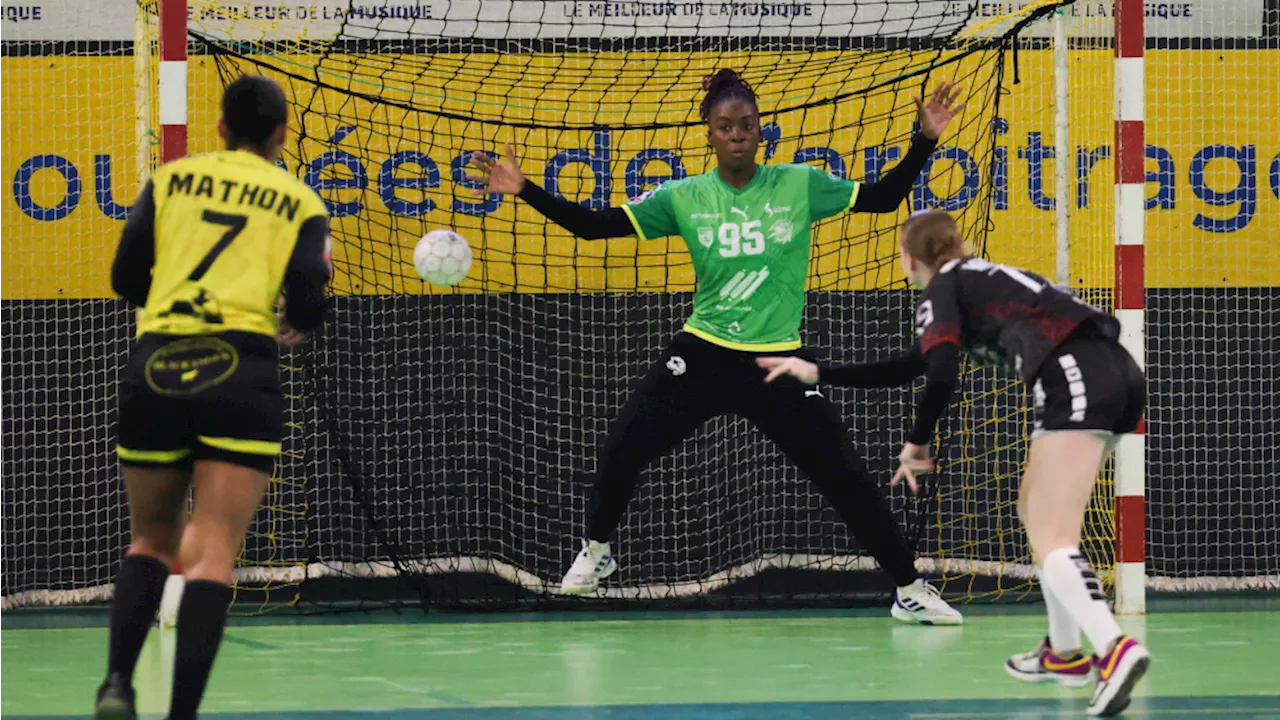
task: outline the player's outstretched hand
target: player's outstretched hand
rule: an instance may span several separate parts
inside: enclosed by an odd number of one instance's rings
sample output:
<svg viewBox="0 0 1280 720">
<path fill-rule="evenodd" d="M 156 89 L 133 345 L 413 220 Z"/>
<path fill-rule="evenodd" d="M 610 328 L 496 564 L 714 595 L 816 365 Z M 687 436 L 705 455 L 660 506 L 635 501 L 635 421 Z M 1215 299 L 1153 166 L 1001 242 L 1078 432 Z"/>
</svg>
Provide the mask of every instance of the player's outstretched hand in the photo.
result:
<svg viewBox="0 0 1280 720">
<path fill-rule="evenodd" d="M 953 81 L 943 81 L 933 92 L 927 102 L 923 97 L 916 98 L 915 102 L 919 110 L 918 120 L 923 134 L 933 140 L 938 140 L 951 120 L 965 109 L 966 103 L 955 104 L 961 92 Z"/>
<path fill-rule="evenodd" d="M 300 344 L 306 337 L 304 334 L 286 325 L 282 325 L 279 330 L 278 337 L 278 341 L 280 345 L 286 348 L 293 348 Z"/>
<path fill-rule="evenodd" d="M 918 493 L 918 483 L 914 474 L 932 472 L 934 468 L 927 445 L 918 445 L 911 443 L 906 443 L 898 456 L 899 466 L 891 480 L 890 485 L 894 486 L 904 477 L 912 494 Z"/>
<path fill-rule="evenodd" d="M 489 194 L 518 194 L 524 189 L 525 180 L 511 143 L 506 143 L 506 156 L 500 161 L 481 152 L 474 152 L 470 161 L 472 169 L 470 175 L 472 179 L 484 183 L 484 187 L 473 190 L 473 194 L 479 196 Z"/>
<path fill-rule="evenodd" d="M 770 382 L 782 375 L 791 375 L 803 383 L 811 385 L 817 384 L 819 377 L 819 370 L 816 364 L 797 357 L 761 357 L 756 360 L 758 366 L 769 371 L 764 380 L 766 382 Z"/>
</svg>

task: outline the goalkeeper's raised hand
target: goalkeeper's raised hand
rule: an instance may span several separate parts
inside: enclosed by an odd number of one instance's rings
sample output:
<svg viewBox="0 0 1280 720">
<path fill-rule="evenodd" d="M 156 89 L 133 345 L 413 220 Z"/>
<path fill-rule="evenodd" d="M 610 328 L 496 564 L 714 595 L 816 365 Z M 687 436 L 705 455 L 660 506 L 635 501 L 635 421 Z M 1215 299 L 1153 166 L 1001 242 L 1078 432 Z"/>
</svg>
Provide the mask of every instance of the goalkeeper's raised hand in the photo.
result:
<svg viewBox="0 0 1280 720">
<path fill-rule="evenodd" d="M 925 136 L 935 141 L 939 139 L 949 123 L 965 109 L 967 103 L 959 102 L 960 91 L 954 82 L 944 81 L 934 91 L 927 100 L 923 96 L 915 99 L 918 110 L 918 120 L 921 131 Z"/>
<path fill-rule="evenodd" d="M 525 180 L 511 143 L 507 143 L 505 157 L 499 160 L 480 152 L 473 153 L 470 162 L 472 168 L 471 179 L 484 183 L 484 187 L 472 191 L 474 195 L 501 194 L 518 194 L 525 188 Z"/>
</svg>

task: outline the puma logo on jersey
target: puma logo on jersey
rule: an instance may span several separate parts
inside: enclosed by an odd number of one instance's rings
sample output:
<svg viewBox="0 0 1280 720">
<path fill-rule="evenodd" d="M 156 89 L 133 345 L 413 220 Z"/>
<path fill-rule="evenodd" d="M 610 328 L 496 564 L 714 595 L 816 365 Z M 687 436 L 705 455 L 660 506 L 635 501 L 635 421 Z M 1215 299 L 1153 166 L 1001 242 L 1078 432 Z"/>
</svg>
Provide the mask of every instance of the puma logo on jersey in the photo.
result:
<svg viewBox="0 0 1280 720">
<path fill-rule="evenodd" d="M 735 213 L 742 216 L 744 219 L 748 218 L 747 213 L 742 209 L 735 207 L 730 209 L 730 213 Z"/>
<path fill-rule="evenodd" d="M 822 397 L 822 394 L 820 390 L 816 388 L 805 391 L 804 396 L 807 397 Z"/>
</svg>

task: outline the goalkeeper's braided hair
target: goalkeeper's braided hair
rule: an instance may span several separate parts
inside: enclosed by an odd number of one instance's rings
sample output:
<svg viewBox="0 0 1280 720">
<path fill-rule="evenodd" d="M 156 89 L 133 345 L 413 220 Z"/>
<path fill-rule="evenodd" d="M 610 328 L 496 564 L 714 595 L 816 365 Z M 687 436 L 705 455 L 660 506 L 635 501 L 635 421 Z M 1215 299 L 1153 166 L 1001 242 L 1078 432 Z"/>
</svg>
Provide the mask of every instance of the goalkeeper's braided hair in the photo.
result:
<svg viewBox="0 0 1280 720">
<path fill-rule="evenodd" d="M 756 96 L 750 85 L 743 80 L 736 71 L 725 68 L 703 78 L 702 85 L 705 95 L 700 106 L 701 119 L 707 121 L 712 110 L 721 103 L 733 99 L 739 99 L 750 103 L 758 112 L 758 108 Z"/>
</svg>

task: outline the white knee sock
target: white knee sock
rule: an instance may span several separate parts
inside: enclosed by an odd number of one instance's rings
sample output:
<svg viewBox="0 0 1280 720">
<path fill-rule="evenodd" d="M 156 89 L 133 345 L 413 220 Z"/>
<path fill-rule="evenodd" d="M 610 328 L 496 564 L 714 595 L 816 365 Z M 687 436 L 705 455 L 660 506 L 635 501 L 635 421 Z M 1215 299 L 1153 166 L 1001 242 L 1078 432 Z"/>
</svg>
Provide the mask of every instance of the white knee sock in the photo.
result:
<svg viewBox="0 0 1280 720">
<path fill-rule="evenodd" d="M 1065 657 L 1069 657 L 1080 651 L 1082 647 L 1082 639 L 1080 626 L 1050 588 L 1043 580 L 1043 570 L 1038 568 L 1038 573 L 1041 579 L 1041 587 L 1045 602 L 1048 619 L 1049 631 L 1049 640 L 1051 648 L 1056 654 Z"/>
<path fill-rule="evenodd" d="M 1076 547 L 1065 547 L 1046 554 L 1042 564 L 1041 583 L 1089 638 L 1096 654 L 1101 655 L 1109 650 L 1122 633 L 1103 596 L 1101 584 L 1085 559 Z"/>
</svg>

